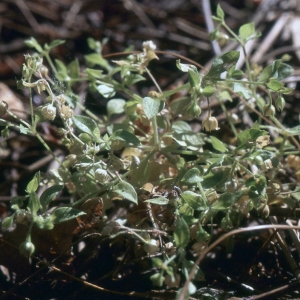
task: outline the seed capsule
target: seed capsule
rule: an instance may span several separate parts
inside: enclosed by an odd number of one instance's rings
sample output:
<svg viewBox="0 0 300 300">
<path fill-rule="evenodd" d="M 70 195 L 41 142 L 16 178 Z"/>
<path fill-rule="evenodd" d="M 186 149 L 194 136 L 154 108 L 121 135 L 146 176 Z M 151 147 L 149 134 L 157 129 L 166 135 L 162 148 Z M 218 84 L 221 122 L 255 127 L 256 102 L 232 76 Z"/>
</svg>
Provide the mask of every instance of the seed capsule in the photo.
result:
<svg viewBox="0 0 300 300">
<path fill-rule="evenodd" d="M 219 130 L 218 123 L 217 119 L 214 117 L 209 116 L 209 117 L 205 119 L 202 123 L 203 126 L 206 131 Z"/>
<path fill-rule="evenodd" d="M 270 104 L 266 104 L 263 109 L 263 114 L 268 117 L 274 117 L 275 113 L 275 108 L 274 106 Z"/>
<path fill-rule="evenodd" d="M 0 104 L 0 116 L 2 116 L 6 114 L 8 108 L 8 104 L 4 101 L 1 101 Z"/>
<path fill-rule="evenodd" d="M 197 103 L 193 102 L 192 104 L 188 106 L 187 111 L 188 115 L 194 118 L 198 117 L 201 113 L 201 109 Z"/>
<path fill-rule="evenodd" d="M 41 111 L 43 116 L 48 120 L 54 120 L 54 119 L 56 116 L 56 107 L 55 107 L 51 104 L 47 104 L 49 105 L 44 106 Z"/>
</svg>

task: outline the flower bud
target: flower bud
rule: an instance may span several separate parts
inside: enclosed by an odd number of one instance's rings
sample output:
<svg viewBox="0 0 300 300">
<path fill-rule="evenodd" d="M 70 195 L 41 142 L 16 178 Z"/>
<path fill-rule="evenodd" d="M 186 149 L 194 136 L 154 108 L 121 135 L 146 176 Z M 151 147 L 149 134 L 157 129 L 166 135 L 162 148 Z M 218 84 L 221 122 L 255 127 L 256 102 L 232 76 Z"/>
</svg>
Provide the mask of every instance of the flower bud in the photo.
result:
<svg viewBox="0 0 300 300">
<path fill-rule="evenodd" d="M 69 154 L 71 155 L 68 155 L 65 159 L 63 163 L 63 166 L 67 168 L 72 167 L 75 163 L 77 159 L 77 155 L 73 154 Z"/>
<path fill-rule="evenodd" d="M 152 239 L 143 245 L 143 249 L 149 254 L 152 255 L 150 254 L 155 254 L 159 249 L 158 245 L 157 244 L 156 240 Z"/>
<path fill-rule="evenodd" d="M 257 210 L 258 214 L 259 215 L 264 218 L 268 217 L 270 213 L 270 209 L 268 205 L 264 204 L 263 204 L 259 206 Z"/>
<path fill-rule="evenodd" d="M 40 72 L 42 76 L 42 77 L 46 77 L 47 79 L 49 71 L 49 70 L 46 66 L 42 65 L 40 68 Z"/>
<path fill-rule="evenodd" d="M 64 119 L 71 118 L 73 115 L 73 111 L 71 107 L 69 106 L 63 105 L 61 108 L 60 115 L 62 119 Z"/>
<path fill-rule="evenodd" d="M 36 220 L 35 221 L 36 224 L 38 228 L 45 230 L 51 230 L 55 227 L 54 226 L 53 222 L 50 216 L 42 217 L 44 216 L 38 216 Z"/>
<path fill-rule="evenodd" d="M 26 257 L 31 257 L 35 250 L 35 246 L 34 245 L 31 241 L 31 240 L 30 236 L 26 238 L 26 239 L 19 247 L 20 254 Z"/>
<path fill-rule="evenodd" d="M 188 106 L 187 111 L 188 115 L 194 118 L 198 117 L 201 113 L 201 109 L 197 103 L 195 102 L 192 103 Z"/>
<path fill-rule="evenodd" d="M 217 119 L 214 117 L 209 116 L 209 117 L 205 119 L 202 123 L 203 126 L 206 131 L 219 130 L 218 123 Z"/>
<path fill-rule="evenodd" d="M 47 104 L 49 105 L 44 106 L 41 111 L 43 116 L 48 120 L 54 120 L 54 119 L 56 116 L 56 107 L 55 107 L 51 104 Z"/>
<path fill-rule="evenodd" d="M 64 94 L 61 94 L 57 96 L 56 99 L 56 100 L 60 102 L 61 105 L 64 105 L 66 102 L 66 98 Z"/>
<path fill-rule="evenodd" d="M 282 96 L 278 96 L 275 102 L 276 109 L 279 111 L 282 111 L 284 109 L 285 105 L 285 100 Z"/>
<path fill-rule="evenodd" d="M 223 230 L 227 230 L 233 227 L 233 225 L 231 219 L 227 216 L 225 216 L 221 221 L 221 227 Z"/>
<path fill-rule="evenodd" d="M 269 117 L 274 117 L 275 113 L 275 107 L 271 104 L 266 104 L 263 108 L 263 114 L 268 117 L 271 116 Z"/>
<path fill-rule="evenodd" d="M 18 210 L 15 216 L 15 220 L 17 223 L 27 225 L 30 220 L 31 220 L 31 214 L 27 211 L 23 209 L 19 209 L 21 210 Z"/>
<path fill-rule="evenodd" d="M 108 174 L 106 170 L 99 168 L 95 171 L 95 179 L 100 182 L 105 182 L 107 180 Z"/>
<path fill-rule="evenodd" d="M 148 96 L 152 98 L 159 98 L 162 94 L 158 92 L 154 91 L 149 91 Z"/>
<path fill-rule="evenodd" d="M 1 101 L 0 104 L 0 116 L 2 116 L 6 114 L 8 108 L 8 104 L 4 101 Z"/>
</svg>

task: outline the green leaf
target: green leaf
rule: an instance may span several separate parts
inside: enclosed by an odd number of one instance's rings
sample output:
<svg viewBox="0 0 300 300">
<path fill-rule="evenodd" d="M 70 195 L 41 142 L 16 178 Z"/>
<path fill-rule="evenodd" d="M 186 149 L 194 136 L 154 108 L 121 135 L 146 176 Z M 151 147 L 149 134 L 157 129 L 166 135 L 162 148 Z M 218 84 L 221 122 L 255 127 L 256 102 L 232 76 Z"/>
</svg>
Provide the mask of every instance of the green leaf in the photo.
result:
<svg viewBox="0 0 300 300">
<path fill-rule="evenodd" d="M 130 73 L 129 75 L 125 76 L 124 80 L 123 81 L 126 86 L 130 86 L 138 82 L 146 80 L 145 77 L 144 77 L 139 74 L 134 74 Z"/>
<path fill-rule="evenodd" d="M 240 55 L 239 51 L 231 51 L 217 57 L 213 62 L 210 71 L 204 76 L 207 78 L 215 78 L 219 79 L 221 74 L 226 71 L 230 69 L 232 66 L 236 64 L 238 60 Z"/>
<path fill-rule="evenodd" d="M 57 59 L 55 59 L 55 62 L 57 70 L 57 74 L 55 75 L 57 79 L 61 81 L 65 81 L 68 76 L 67 69 L 63 62 Z"/>
<path fill-rule="evenodd" d="M 271 77 L 272 71 L 272 66 L 268 66 L 264 68 L 262 72 L 258 78 L 258 80 L 259 82 L 263 82 L 267 80 Z"/>
<path fill-rule="evenodd" d="M 177 115 L 180 114 L 184 114 L 186 113 L 186 109 L 189 104 L 190 106 L 191 101 L 190 97 L 182 97 L 174 100 L 170 103 L 170 107 L 173 114 Z"/>
<path fill-rule="evenodd" d="M 40 202 L 44 211 L 46 211 L 47 207 L 51 201 L 55 198 L 58 193 L 62 190 L 63 186 L 64 185 L 54 185 L 45 190 L 42 194 L 40 198 Z"/>
<path fill-rule="evenodd" d="M 188 71 L 189 79 L 190 84 L 192 88 L 197 88 L 195 89 L 199 90 L 200 84 L 201 83 L 200 76 L 195 66 L 194 69 Z"/>
<path fill-rule="evenodd" d="M 234 70 L 231 75 L 230 78 L 237 79 L 241 79 L 244 75 L 243 71 L 239 70 Z"/>
<path fill-rule="evenodd" d="M 250 188 L 248 194 L 250 199 L 255 199 L 264 198 L 266 195 L 267 180 L 266 179 L 264 176 L 259 176 L 258 178 L 252 177 L 248 178 L 245 182 L 246 187 Z"/>
<path fill-rule="evenodd" d="M 293 69 L 290 65 L 283 63 L 281 63 L 278 69 L 278 74 L 277 79 L 281 81 L 282 80 L 288 77 L 289 76 L 293 73 Z"/>
<path fill-rule="evenodd" d="M 169 199 L 166 198 L 162 196 L 158 197 L 157 197 L 150 199 L 146 200 L 143 202 L 150 203 L 160 205 L 167 205 L 169 203 Z"/>
<path fill-rule="evenodd" d="M 196 184 L 202 181 L 203 181 L 203 179 L 200 175 L 200 173 L 199 169 L 195 168 L 191 168 L 193 169 L 188 170 L 185 174 L 181 180 L 183 182 L 187 184 Z"/>
<path fill-rule="evenodd" d="M 99 143 L 101 142 L 100 135 L 100 131 L 95 121 L 89 117 L 85 116 L 77 115 L 79 116 L 73 116 L 73 121 L 76 127 L 81 131 L 88 134 L 93 137 L 96 142 Z"/>
<path fill-rule="evenodd" d="M 172 126 L 173 134 L 173 138 L 179 145 L 183 147 L 187 147 L 189 149 L 196 151 L 203 145 L 204 145 L 204 140 L 203 140 L 205 135 L 202 133 L 197 133 L 193 132 L 189 124 L 183 121 L 175 121 Z"/>
<path fill-rule="evenodd" d="M 298 201 L 300 201 L 300 187 L 296 187 L 295 189 L 291 194 L 292 197 Z"/>
<path fill-rule="evenodd" d="M 68 74 L 71 78 L 75 78 L 75 79 L 79 77 L 79 72 L 80 70 L 79 63 L 78 59 L 73 60 L 69 65 L 68 63 L 67 70 Z"/>
<path fill-rule="evenodd" d="M 189 282 L 188 287 L 188 294 L 191 295 L 195 293 L 197 289 L 195 285 L 191 282 Z"/>
<path fill-rule="evenodd" d="M 298 126 L 290 128 L 285 128 L 287 129 L 283 130 L 291 136 L 295 136 L 300 134 L 300 125 L 298 125 Z"/>
<path fill-rule="evenodd" d="M 263 82 L 268 80 L 270 78 L 276 79 L 279 81 L 280 81 L 285 78 L 292 74 L 293 70 L 293 68 L 287 64 L 284 63 L 283 64 L 281 59 L 277 59 L 279 60 L 275 60 L 272 64 L 264 68 L 258 79 L 259 82 Z"/>
<path fill-rule="evenodd" d="M 191 191 L 185 191 L 185 192 L 181 194 L 181 198 L 191 207 L 195 210 L 204 210 L 208 208 L 207 204 L 205 200 L 202 196 L 198 194 Z"/>
<path fill-rule="evenodd" d="M 148 180 L 151 174 L 152 170 L 152 166 L 149 162 L 149 157 L 147 156 L 141 161 L 137 169 L 133 172 L 132 173 L 130 177 L 130 182 L 132 185 L 136 187 L 140 187 L 144 185 Z"/>
<path fill-rule="evenodd" d="M 217 6 L 217 8 L 216 13 L 218 17 L 222 20 L 224 20 L 224 16 L 225 16 L 224 12 L 221 7 L 219 3 Z"/>
<path fill-rule="evenodd" d="M 207 189 L 215 187 L 215 186 L 223 184 L 227 179 L 230 173 L 231 169 L 231 167 L 213 167 L 208 173 L 203 176 L 202 187 Z"/>
<path fill-rule="evenodd" d="M 164 103 L 163 101 L 158 99 L 154 99 L 150 97 L 145 97 L 144 99 L 143 97 L 142 104 L 143 110 L 148 119 L 150 119 L 157 115 L 164 107 Z"/>
<path fill-rule="evenodd" d="M 231 102 L 233 101 L 231 97 L 231 96 L 228 91 L 224 91 L 220 92 L 219 96 L 220 100 L 225 100 L 225 101 L 227 100 Z"/>
<path fill-rule="evenodd" d="M 96 41 L 92 38 L 88 38 L 87 40 L 88 46 L 90 49 L 95 50 L 96 48 Z"/>
<path fill-rule="evenodd" d="M 40 181 L 40 172 L 37 172 L 34 176 L 33 178 L 28 184 L 26 188 L 27 193 L 30 194 L 37 191 Z"/>
<path fill-rule="evenodd" d="M 22 124 L 20 124 L 19 129 L 20 129 L 20 133 L 25 134 L 27 135 L 32 133 L 32 130 L 30 128 L 26 127 Z"/>
<path fill-rule="evenodd" d="M 103 97 L 108 98 L 113 97 L 115 95 L 115 91 L 114 88 L 106 85 L 105 85 L 102 84 L 97 86 L 97 90 Z"/>
<path fill-rule="evenodd" d="M 137 194 L 135 190 L 132 185 L 124 181 L 123 180 L 122 182 L 120 182 L 112 188 L 112 192 L 120 196 L 124 199 L 126 199 L 132 202 L 137 204 L 138 200 L 137 198 Z"/>
<path fill-rule="evenodd" d="M 154 274 L 150 276 L 150 280 L 152 281 L 153 286 L 157 286 L 159 287 L 163 286 L 164 278 L 164 277 L 161 273 L 158 273 Z"/>
<path fill-rule="evenodd" d="M 180 215 L 184 215 L 185 219 L 188 217 L 193 218 L 194 214 L 194 209 L 186 203 L 182 204 L 184 205 L 181 205 L 178 211 Z"/>
<path fill-rule="evenodd" d="M 120 130 L 116 130 L 110 138 L 112 140 L 118 140 L 126 142 L 126 144 L 127 146 L 132 145 L 136 146 L 140 145 L 140 141 L 135 135 L 131 133 L 126 130 L 122 129 L 118 129 Z"/>
<path fill-rule="evenodd" d="M 184 248 L 189 243 L 190 237 L 190 233 L 189 228 L 183 217 L 179 216 L 178 215 L 176 227 L 174 233 L 174 239 L 177 247 L 180 248 Z"/>
<path fill-rule="evenodd" d="M 124 112 L 124 106 L 126 102 L 122 99 L 112 99 L 108 101 L 107 106 L 107 113 L 109 119 L 113 114 L 120 114 Z"/>
<path fill-rule="evenodd" d="M 52 41 L 48 46 L 48 50 L 50 50 L 60 45 L 65 43 L 65 40 L 60 40 L 59 39 Z"/>
<path fill-rule="evenodd" d="M 78 217 L 82 215 L 85 215 L 86 213 L 77 209 L 70 207 L 58 207 L 53 211 L 51 215 L 51 219 L 54 224 L 57 224 L 71 220 Z"/>
<path fill-rule="evenodd" d="M 255 33 L 255 25 L 252 21 L 252 23 L 245 24 L 240 27 L 239 30 L 239 34 L 241 38 L 245 41 L 249 40 Z"/>
<path fill-rule="evenodd" d="M 235 83 L 234 82 L 233 87 L 234 92 L 241 94 L 245 99 L 250 99 L 252 97 L 252 93 L 251 90 L 247 88 L 244 84 L 240 83 Z"/>
<path fill-rule="evenodd" d="M 273 79 L 274 80 L 270 80 L 267 84 L 267 87 L 272 90 L 274 91 L 278 91 L 284 87 L 284 83 L 281 82 L 277 80 Z"/>
<path fill-rule="evenodd" d="M 214 149 L 222 153 L 226 152 L 228 151 L 226 147 L 220 140 L 213 136 L 209 137 L 211 138 L 212 145 Z"/>
<path fill-rule="evenodd" d="M 226 192 L 219 197 L 218 200 L 213 203 L 212 208 L 213 210 L 217 211 L 221 211 L 227 209 L 232 205 L 238 201 L 241 197 L 243 195 L 244 191 L 238 191 L 240 192 L 230 193 Z"/>
<path fill-rule="evenodd" d="M 192 87 L 196 87 L 198 88 L 200 84 L 200 76 L 196 67 L 196 66 L 189 64 L 184 64 L 180 63 L 180 60 L 177 60 L 176 63 L 177 68 L 183 72 L 188 72 L 190 85 Z"/>
<path fill-rule="evenodd" d="M 98 65 L 102 67 L 108 71 L 111 69 L 111 68 L 108 63 L 100 54 L 96 53 L 92 53 L 84 56 L 85 59 L 87 64 L 91 66 L 93 66 Z"/>
<path fill-rule="evenodd" d="M 185 89 L 189 89 L 190 88 L 190 84 L 189 83 L 185 83 L 187 84 L 181 85 L 179 87 L 172 90 L 169 90 L 165 92 L 158 98 L 163 99 L 164 99 L 169 97 Z"/>
<path fill-rule="evenodd" d="M 39 44 L 35 38 L 31 37 L 30 39 L 24 41 L 24 44 L 29 47 L 31 48 L 35 48 L 37 52 L 38 51 L 40 53 L 44 52 L 43 51 L 42 47 Z"/>
<path fill-rule="evenodd" d="M 102 70 L 98 70 L 94 69 L 86 68 L 85 71 L 87 74 L 89 78 L 89 79 L 93 80 L 98 79 L 102 79 L 103 77 L 103 73 L 102 75 L 103 71 Z"/>
<path fill-rule="evenodd" d="M 252 127 L 253 128 L 245 130 L 238 134 L 237 139 L 237 143 L 238 149 L 244 149 L 242 148 L 248 149 L 246 148 L 251 148 L 253 144 L 257 139 L 258 137 L 269 134 L 267 133 L 269 132 L 262 130 L 260 130 L 257 122 L 255 122 Z"/>
<path fill-rule="evenodd" d="M 40 207 L 40 204 L 39 199 L 36 193 L 35 192 L 31 192 L 29 196 L 28 208 L 33 215 L 36 215 L 37 211 L 39 211 Z"/>
<path fill-rule="evenodd" d="M 10 229 L 8 228 L 12 227 L 14 219 L 14 217 L 15 213 L 11 215 L 11 216 L 3 218 L 1 224 L 1 228 L 5 230 Z"/>
<path fill-rule="evenodd" d="M 177 60 L 176 63 L 177 68 L 183 72 L 185 72 L 192 71 L 197 72 L 197 70 L 196 66 L 189 64 L 184 64 L 180 63 L 180 60 Z"/>
</svg>

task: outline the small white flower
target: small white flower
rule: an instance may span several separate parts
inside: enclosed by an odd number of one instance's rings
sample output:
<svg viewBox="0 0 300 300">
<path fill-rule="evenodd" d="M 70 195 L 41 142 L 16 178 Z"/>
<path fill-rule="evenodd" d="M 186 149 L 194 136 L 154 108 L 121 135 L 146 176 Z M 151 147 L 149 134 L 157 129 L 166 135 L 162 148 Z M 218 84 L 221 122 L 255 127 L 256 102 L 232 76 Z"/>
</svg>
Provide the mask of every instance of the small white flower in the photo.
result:
<svg viewBox="0 0 300 300">
<path fill-rule="evenodd" d="M 150 50 L 154 51 L 156 49 L 156 45 L 152 42 L 154 41 L 149 40 L 151 41 L 147 41 L 143 42 L 143 43 L 142 45 L 145 52 Z"/>
</svg>

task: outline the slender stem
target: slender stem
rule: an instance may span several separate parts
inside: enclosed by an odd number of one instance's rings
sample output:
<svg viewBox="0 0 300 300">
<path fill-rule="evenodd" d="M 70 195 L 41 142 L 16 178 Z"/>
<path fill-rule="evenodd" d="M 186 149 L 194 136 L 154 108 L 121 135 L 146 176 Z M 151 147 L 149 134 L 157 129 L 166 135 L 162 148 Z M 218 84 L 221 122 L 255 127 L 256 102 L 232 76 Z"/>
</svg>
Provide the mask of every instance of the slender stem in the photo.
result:
<svg viewBox="0 0 300 300">
<path fill-rule="evenodd" d="M 57 157 L 51 149 L 43 139 L 40 135 L 40 134 L 36 132 L 34 135 L 36 136 L 41 143 L 46 149 L 51 154 L 55 160 L 60 166 L 61 167 L 65 169 L 66 169 L 62 164 L 62 163 Z"/>
<path fill-rule="evenodd" d="M 201 195 L 205 201 L 208 206 L 208 203 L 209 205 L 208 200 L 202 186 L 200 182 L 199 183 L 198 181 L 197 186 L 199 190 Z"/>
<path fill-rule="evenodd" d="M 220 98 L 218 98 L 219 103 L 224 113 L 225 113 L 230 126 L 235 136 L 236 138 L 238 134 L 234 125 L 226 108 L 223 102 L 222 102 Z"/>
<path fill-rule="evenodd" d="M 30 123 L 29 125 L 26 121 L 25 121 L 22 119 L 18 117 L 13 113 L 11 111 L 7 110 L 6 113 L 12 117 L 17 120 L 21 123 L 23 124 L 30 129 L 31 129 Z M 19 129 L 19 126 L 13 125 L 14 126 L 18 127 Z"/>
<path fill-rule="evenodd" d="M 160 87 L 155 79 L 147 67 L 145 68 L 147 73 L 153 82 L 160 93 L 163 94 L 163 93 Z"/>
<path fill-rule="evenodd" d="M 254 176 L 254 174 L 241 164 L 239 163 L 237 163 L 237 166 L 244 170 L 244 171 L 252 176 Z"/>
<path fill-rule="evenodd" d="M 57 70 L 52 61 L 50 57 L 48 52 L 45 52 L 44 55 L 46 58 L 46 59 L 54 73 L 57 74 Z"/>
<path fill-rule="evenodd" d="M 161 146 L 160 143 L 159 138 L 157 122 L 156 117 L 155 115 L 151 120 L 153 128 L 153 142 L 155 146 L 160 151 Z"/>
</svg>

